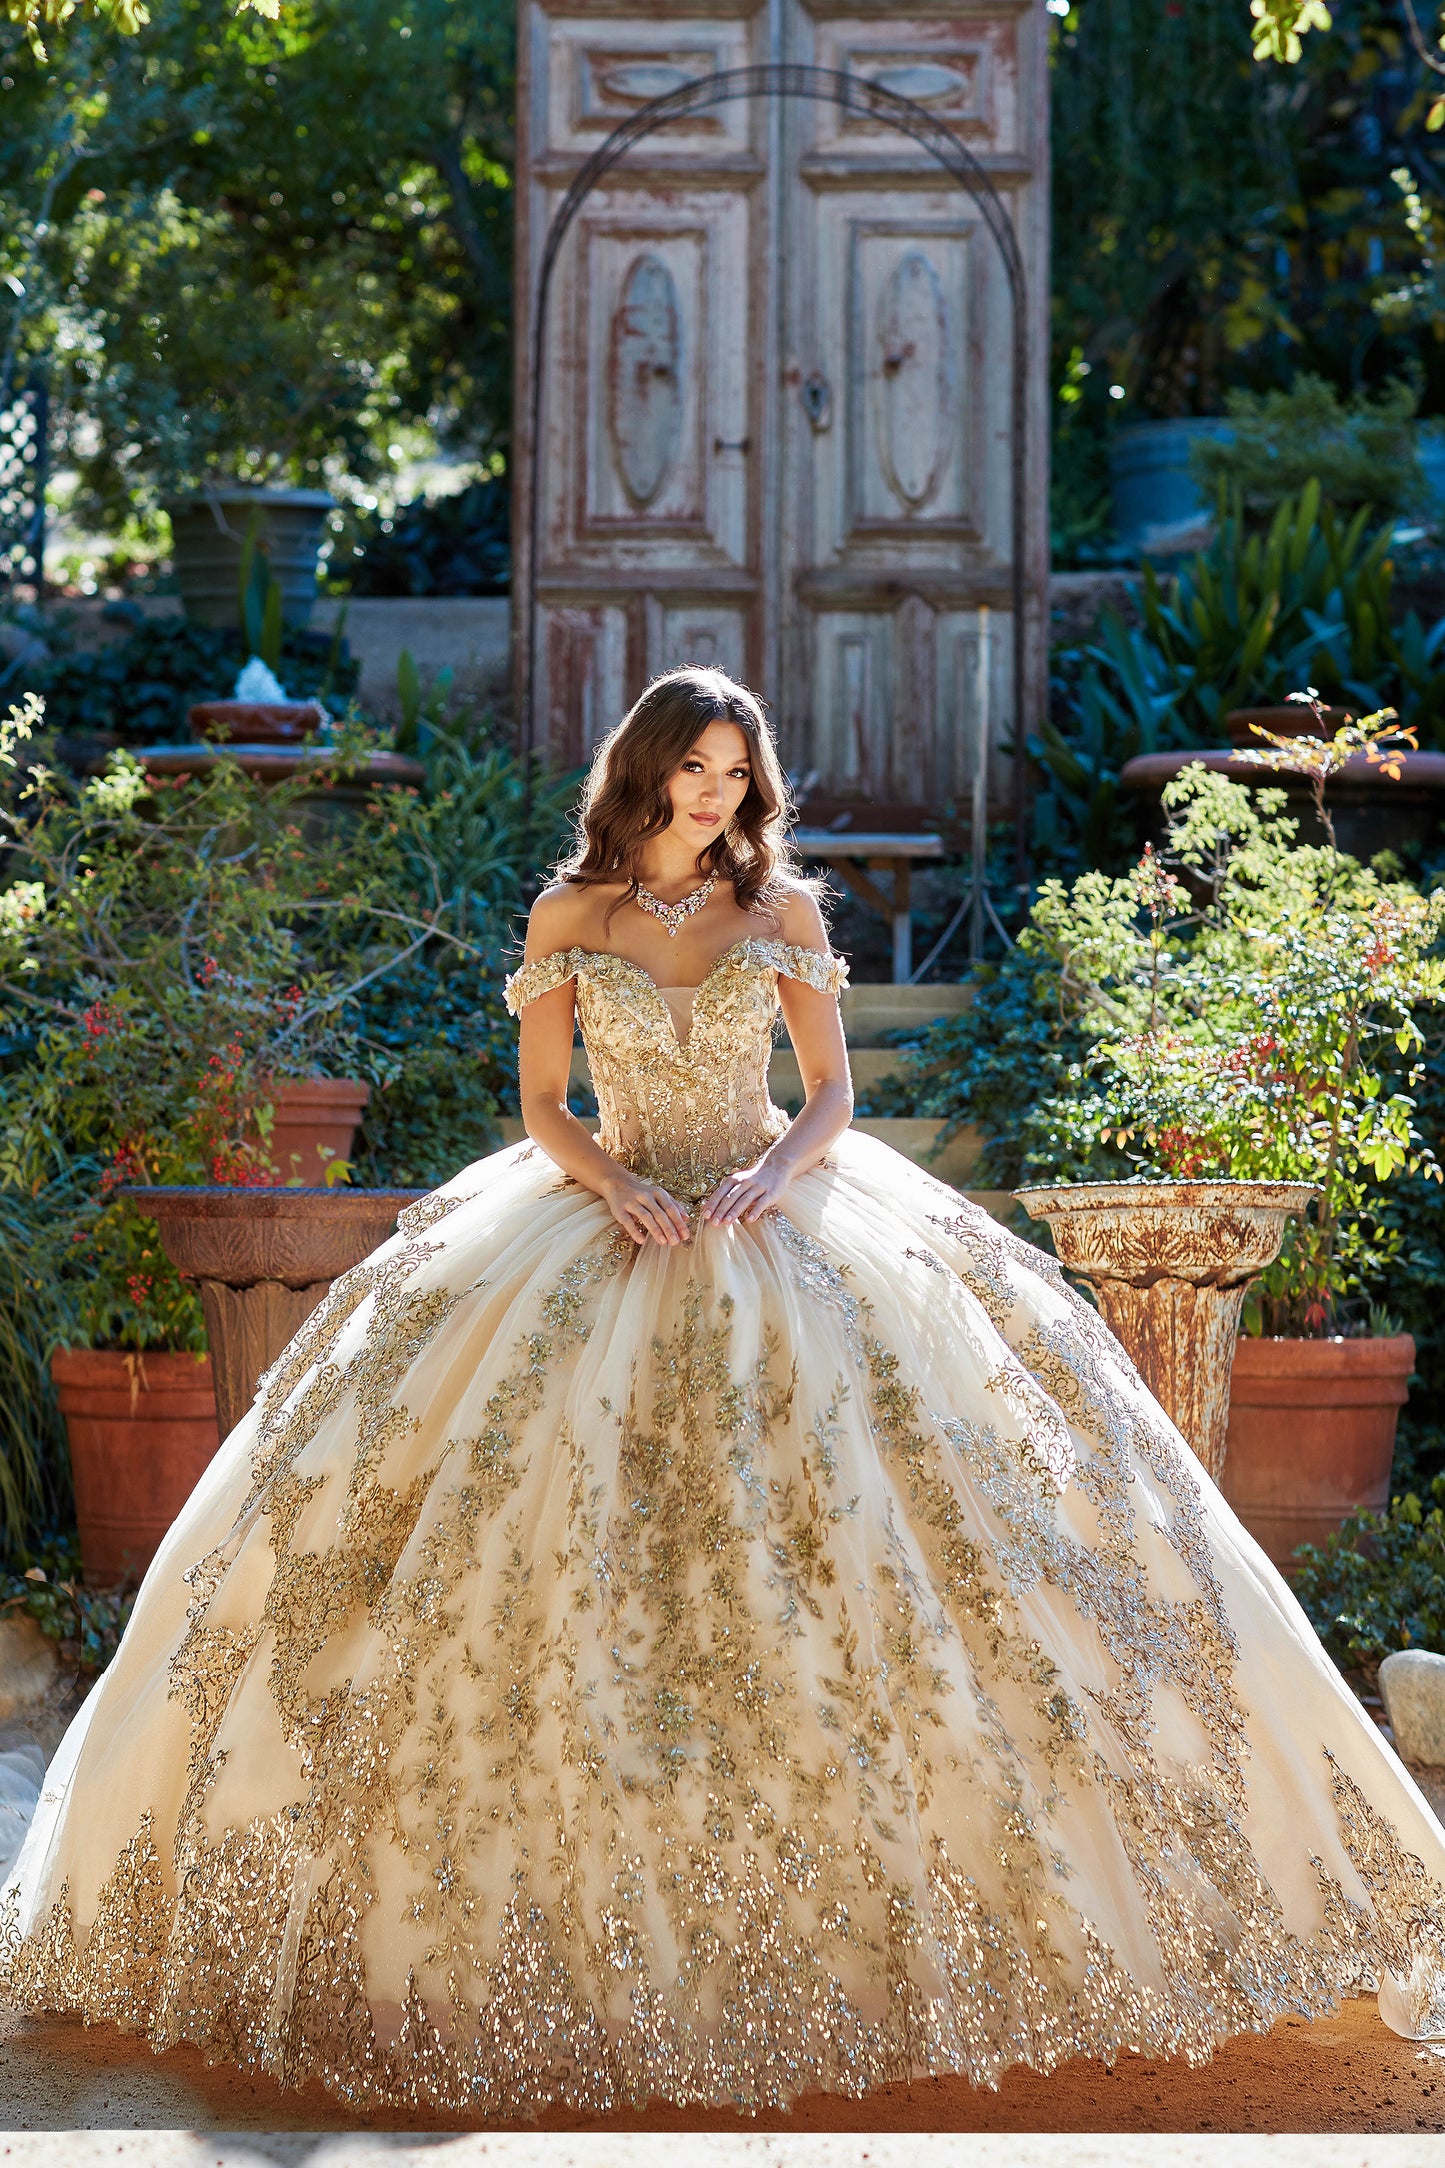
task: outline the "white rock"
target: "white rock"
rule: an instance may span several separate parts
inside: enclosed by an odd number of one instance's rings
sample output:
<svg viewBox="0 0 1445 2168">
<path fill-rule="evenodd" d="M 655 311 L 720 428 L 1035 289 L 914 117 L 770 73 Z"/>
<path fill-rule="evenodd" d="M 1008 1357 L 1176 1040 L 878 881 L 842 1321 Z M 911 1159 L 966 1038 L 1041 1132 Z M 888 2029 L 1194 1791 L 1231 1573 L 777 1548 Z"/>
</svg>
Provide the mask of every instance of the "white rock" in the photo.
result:
<svg viewBox="0 0 1445 2168">
<path fill-rule="evenodd" d="M 0 1619 L 0 1723 L 29 1718 L 37 1707 L 47 1701 L 66 1669 L 57 1647 L 29 1616 L 12 1616 Z"/>
<path fill-rule="evenodd" d="M 1445 1766 L 1445 1655 L 1414 1649 L 1394 1652 L 1383 1660 L 1379 1671 L 1380 1688 L 1398 1752 L 1406 1761 Z"/>
</svg>

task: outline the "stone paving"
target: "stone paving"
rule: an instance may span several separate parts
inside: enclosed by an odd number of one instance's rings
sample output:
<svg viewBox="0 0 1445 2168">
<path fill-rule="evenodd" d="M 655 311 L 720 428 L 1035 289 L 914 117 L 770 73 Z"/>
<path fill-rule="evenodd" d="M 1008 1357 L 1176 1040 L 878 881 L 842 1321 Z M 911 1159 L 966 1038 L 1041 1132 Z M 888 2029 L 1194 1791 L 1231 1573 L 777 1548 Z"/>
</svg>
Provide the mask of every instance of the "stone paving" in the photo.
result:
<svg viewBox="0 0 1445 2168">
<path fill-rule="evenodd" d="M 238 2133 L 157 2132 L 141 2136 L 0 2137 L 0 2160 L 20 2168 L 200 2168 L 392 2168 L 688 2168 L 695 2162 L 710 2168 L 955 2168 L 964 2156 L 951 2137 L 711 2137 L 680 2150 L 674 2140 L 648 2137 L 500 2135 L 428 2140 L 378 2135 L 339 2139 L 319 2134 L 264 2136 Z M 1165 2142 L 1146 2136 L 1123 2135 L 1100 2139 L 1040 2136 L 1024 2141 L 982 2138 L 967 2147 L 967 2168 L 1178 2168 L 1439 2168 L 1441 2149 L 1437 2139 L 1386 2138 L 1362 2148 L 1357 2140 L 1298 2137 L 1194 2137 Z"/>
<path fill-rule="evenodd" d="M 934 2149 L 904 2154 L 861 2144 L 873 2133 L 1335 2133 L 1356 2138 L 1338 2157 L 1351 2168 L 1392 2168 L 1395 2162 L 1445 2164 L 1445 2142 L 1433 2135 L 1429 2153 L 1359 2145 L 1361 2135 L 1445 2133 L 1445 2044 L 1405 2042 L 1385 2029 L 1370 1998 L 1319 2021 L 1287 2020 L 1266 2035 L 1237 2038 L 1200 2069 L 1127 2057 L 1112 2070 L 1087 2060 L 1068 2064 L 1046 2078 L 1015 2070 L 995 2094 L 949 2079 L 889 2088 L 858 2102 L 814 2095 L 789 2115 L 738 2116 L 662 2109 L 590 2122 L 560 2115 L 514 2137 L 496 2131 L 449 2149 L 438 2141 L 462 2128 L 435 2118 L 353 2120 L 319 2087 L 291 2093 L 178 2048 L 159 2058 L 114 2028 L 0 2012 L 0 2132 L 99 2131 L 116 2134 L 102 2153 L 49 2156 L 66 2159 L 195 2161 L 351 2162 L 416 2157 L 444 2168 L 511 2167 L 622 2162 L 670 2168 L 678 2134 L 728 2134 L 706 2154 L 741 2168 L 785 2168 L 793 2140 L 829 2134 L 816 2157 L 831 2167 L 867 2157 L 871 2168 L 921 2168 Z M 209 2142 L 193 2155 L 160 2153 L 152 2141 L 127 2152 L 117 2134 L 128 2132 L 226 2133 L 234 2154 Z M 969 2147 L 969 2167 L 1011 2168 L 1019 2150 Z M 0 2138 L 0 2165 L 45 2157 Z M 1317 2143 L 1280 2159 L 1334 2160 Z M 1067 2168 L 1080 2168 L 1097 2155 L 1088 2148 L 1070 2153 Z M 351 2133 L 328 2152 L 320 2134 Z M 1191 2160 L 1172 2145 L 1152 2157 Z"/>
</svg>

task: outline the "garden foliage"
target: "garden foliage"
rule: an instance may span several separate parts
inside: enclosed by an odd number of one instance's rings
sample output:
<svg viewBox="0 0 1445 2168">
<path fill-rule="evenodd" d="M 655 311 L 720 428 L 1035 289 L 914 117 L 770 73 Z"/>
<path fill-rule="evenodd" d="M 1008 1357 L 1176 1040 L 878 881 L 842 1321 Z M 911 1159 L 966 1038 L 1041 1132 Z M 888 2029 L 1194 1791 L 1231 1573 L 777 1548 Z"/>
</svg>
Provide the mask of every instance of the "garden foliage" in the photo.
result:
<svg viewBox="0 0 1445 2168">
<path fill-rule="evenodd" d="M 1376 1295 L 1402 1245 L 1377 1209 L 1385 1186 L 1397 1177 L 1438 1172 L 1416 1110 L 1424 1041 L 1418 1013 L 1445 1000 L 1445 964 L 1435 953 L 1445 915 L 1445 892 L 1426 896 L 1327 847 L 1300 847 L 1280 791 L 1252 791 L 1195 766 L 1168 785 L 1169 850 L 1118 879 L 1099 872 L 1043 884 L 1016 952 L 981 991 L 974 1009 L 924 1034 L 897 1091 L 917 1112 L 984 1128 L 986 1181 L 1226 1176 L 1314 1182 L 1323 1194 L 1318 1214 L 1291 1229 L 1281 1261 L 1257 1283 L 1250 1300 L 1252 1329 L 1309 1333 L 1338 1329 Z"/>
<path fill-rule="evenodd" d="M 1343 400 L 1331 383 L 1306 370 L 1287 387 L 1256 393 L 1236 388 L 1226 395 L 1225 410 L 1232 428 L 1229 435 L 1202 439 L 1191 448 L 1190 462 L 1210 501 L 1236 493 L 1251 517 L 1269 519 L 1283 502 L 1312 484 L 1338 512 L 1353 513 L 1363 507 L 1380 516 L 1401 514 L 1420 505 L 1424 482 L 1414 421 L 1418 392 L 1403 381 L 1386 386 L 1377 397 L 1363 390 Z"/>
<path fill-rule="evenodd" d="M 102 522 L 153 518 L 164 499 L 212 475 L 384 489 L 405 454 L 447 441 L 462 454 L 485 459 L 506 445 L 509 404 L 513 13 L 509 5 L 459 6 L 436 0 L 288 0 L 273 22 L 197 0 L 170 0 L 139 41 L 81 13 L 45 63 L 0 21 L 0 357 L 46 366 L 58 425 L 57 461 L 78 477 L 80 512 Z"/>
<path fill-rule="evenodd" d="M 1385 1515 L 1356 1514 L 1323 1546 L 1301 1546 L 1295 1590 L 1317 1632 L 1336 1661 L 1345 1669 L 1371 1669 L 1396 1650 L 1415 1647 L 1445 1653 L 1445 1475 L 1436 1475 L 1423 1497 L 1412 1490 L 1395 1497 Z"/>
<path fill-rule="evenodd" d="M 229 698 L 248 649 L 243 634 L 181 618 L 149 619 L 133 603 L 117 602 L 109 607 L 130 628 L 123 637 L 93 652 L 73 652 L 64 647 L 64 614 L 49 612 L 43 629 L 56 650 L 49 658 L 22 666 L 6 689 L 13 699 L 29 691 L 44 699 L 47 728 L 68 737 L 112 736 L 130 748 L 189 739 L 187 709 L 200 702 Z M 279 647 L 279 673 L 292 697 L 342 705 L 355 690 L 360 666 L 329 633 L 286 627 Z"/>
<path fill-rule="evenodd" d="M 405 505 L 388 514 L 379 508 L 350 515 L 333 545 L 328 566 L 332 586 L 358 596 L 468 596 L 506 592 L 510 579 L 510 485 L 500 476 L 472 483 L 458 492 Z"/>
<path fill-rule="evenodd" d="M 497 1112 L 514 1102 L 515 1058 L 500 995 L 507 950 L 533 867 L 556 847 L 574 778 L 538 784 L 528 818 L 518 762 L 459 716 L 440 719 L 425 750 L 426 788 L 380 793 L 359 812 L 338 812 L 314 777 L 262 789 L 228 759 L 197 780 L 152 779 L 131 755 L 116 753 L 106 774 L 76 781 L 36 759 L 34 702 L 0 747 L 0 1023 L 8 1048 L 0 1073 L 0 1404 L 41 1411 L 0 1434 L 17 1473 L 0 1497 L 11 1535 L 48 1477 L 43 1365 L 53 1345 L 203 1346 L 197 1299 L 166 1261 L 153 1227 L 117 1194 L 137 1181 L 272 1181 L 265 1145 L 274 1081 L 319 1073 L 367 1077 L 375 1097 L 360 1160 L 368 1181 L 430 1187 L 494 1145 Z M 337 776 L 366 749 L 355 731 L 336 746 Z"/>
<path fill-rule="evenodd" d="M 1029 743 L 1041 779 L 1036 798 L 1036 842 L 1043 857 L 1069 872 L 1088 866 L 1115 869 L 1132 854 L 1138 808 L 1118 783 L 1125 764 L 1137 754 L 1226 744 L 1225 719 L 1233 708 L 1279 704 L 1302 683 L 1360 714 L 1391 706 L 1425 747 L 1445 747 L 1445 620 L 1426 628 L 1413 610 L 1400 621 L 1392 612 L 1393 547 L 1388 527 L 1371 529 L 1365 507 L 1342 520 L 1312 483 L 1279 506 L 1264 533 L 1251 530 L 1236 497 L 1208 546 L 1167 577 L 1144 564 L 1137 625 L 1106 609 L 1095 638 L 1052 657 L 1051 711 Z"/>
</svg>

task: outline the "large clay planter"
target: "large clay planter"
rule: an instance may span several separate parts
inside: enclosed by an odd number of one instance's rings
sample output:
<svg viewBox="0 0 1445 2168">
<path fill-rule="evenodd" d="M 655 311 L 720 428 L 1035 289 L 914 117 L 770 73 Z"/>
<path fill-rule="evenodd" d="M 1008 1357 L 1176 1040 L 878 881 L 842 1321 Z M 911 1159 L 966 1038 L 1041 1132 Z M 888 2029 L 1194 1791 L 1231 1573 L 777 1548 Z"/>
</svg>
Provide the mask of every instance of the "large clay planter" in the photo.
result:
<svg viewBox="0 0 1445 2168">
<path fill-rule="evenodd" d="M 317 701 L 287 701 L 276 703 L 234 700 L 219 700 L 193 705 L 187 712 L 188 723 L 197 738 L 216 742 L 248 745 L 300 745 L 326 722 L 326 711 Z"/>
<path fill-rule="evenodd" d="M 211 1357 L 165 1351 L 133 1355 L 101 1350 L 60 1350 L 52 1356 L 51 1371 L 66 1424 L 84 1574 L 87 1583 L 101 1587 L 140 1577 L 218 1446 L 220 1434 Z"/>
<path fill-rule="evenodd" d="M 1216 1482 L 1225 1465 L 1231 1370 L 1245 1291 L 1250 1281 L 1276 1259 L 1289 1217 L 1305 1210 L 1316 1192 L 1310 1185 L 1251 1181 L 1081 1183 L 1015 1193 L 1032 1217 L 1047 1221 L 1060 1262 L 1092 1285 L 1102 1313 L 1151 1390 Z"/>
<path fill-rule="evenodd" d="M 1436 838 L 1445 809 L 1445 754 L 1429 751 L 1402 753 L 1396 780 L 1361 753 L 1351 757 L 1330 784 L 1328 805 L 1340 849 L 1364 860 L 1387 848 L 1397 849 L 1404 843 L 1430 843 Z M 1296 774 L 1272 771 L 1241 759 L 1242 746 L 1234 752 L 1216 747 L 1135 755 L 1120 772 L 1120 787 L 1153 802 L 1146 825 L 1162 837 L 1163 817 L 1157 802 L 1163 787 L 1187 766 L 1198 765 L 1245 785 L 1285 790 L 1290 814 L 1300 822 L 1300 841 L 1313 845 L 1324 841 L 1307 780 Z M 1251 749 L 1266 750 L 1260 741 L 1250 738 Z"/>
<path fill-rule="evenodd" d="M 405 1190 L 198 1187 L 135 1187 L 124 1192 L 140 1210 L 157 1221 L 164 1249 L 183 1275 L 199 1284 L 215 1375 L 216 1401 L 222 1436 L 227 1435 L 251 1405 L 258 1381 L 324 1297 L 334 1279 L 366 1257 L 392 1234 L 400 1210 L 428 1193 Z"/>
<path fill-rule="evenodd" d="M 322 1184 L 328 1164 L 336 1157 L 349 1160 L 371 1089 L 365 1083 L 343 1079 L 277 1080 L 267 1087 L 274 1120 L 265 1149 L 282 1182 L 299 1181 L 303 1186 Z"/>
<path fill-rule="evenodd" d="M 1224 1493 L 1238 1515 L 1278 1567 L 1293 1571 L 1293 1552 L 1300 1543 L 1321 1543 L 1358 1509 L 1380 1512 L 1388 1505 L 1397 1420 L 1415 1361 L 1415 1342 L 1410 1335 L 1371 1338 L 1241 1338 L 1234 1359 Z"/>
<path fill-rule="evenodd" d="M 193 620 L 220 626 L 235 626 L 239 617 L 239 572 L 246 536 L 255 513 L 258 541 L 283 592 L 285 620 L 290 625 L 305 625 L 316 595 L 316 571 L 324 524 L 334 500 L 324 491 L 265 488 L 231 482 L 217 485 L 167 506 L 172 524 L 174 570 L 186 615 Z"/>
</svg>

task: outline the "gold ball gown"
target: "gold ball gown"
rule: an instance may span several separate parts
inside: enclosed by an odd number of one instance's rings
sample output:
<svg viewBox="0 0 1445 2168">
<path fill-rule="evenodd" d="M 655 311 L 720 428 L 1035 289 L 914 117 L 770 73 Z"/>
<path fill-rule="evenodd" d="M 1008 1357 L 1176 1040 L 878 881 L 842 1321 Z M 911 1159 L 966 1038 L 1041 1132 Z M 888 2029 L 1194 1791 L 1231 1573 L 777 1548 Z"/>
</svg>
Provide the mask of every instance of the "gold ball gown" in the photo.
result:
<svg viewBox="0 0 1445 2168">
<path fill-rule="evenodd" d="M 992 2085 L 1009 2066 L 1133 2051 L 1202 2060 L 1225 2038 L 1375 1987 L 1388 2023 L 1414 2037 L 1445 2031 L 1445 1837 L 1413 1782 L 1328 1662 L 1290 1591 L 1228 1509 L 1107 1330 L 1049 1260 L 881 1143 L 848 1131 L 765 1218 L 636 1248 L 595 1196 L 527 1142 L 480 1160 L 405 1215 L 394 1238 L 341 1280 L 271 1370 L 156 1555 L 118 1654 L 59 1747 L 5 1897 L 4 1991 L 22 2006 L 77 2011 L 297 2083 L 315 2077 L 358 2108 L 420 2102 L 480 2119 L 668 2100 L 758 2108 L 943 2071 Z M 572 979 L 609 1151 L 692 1206 L 787 1127 L 766 1089 L 780 975 L 836 990 L 840 959 L 766 938 L 727 950 L 697 989 L 665 989 L 618 956 L 575 949 L 526 965 L 506 985 L 511 1009 Z"/>
</svg>

